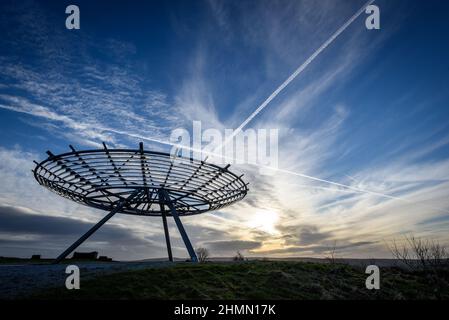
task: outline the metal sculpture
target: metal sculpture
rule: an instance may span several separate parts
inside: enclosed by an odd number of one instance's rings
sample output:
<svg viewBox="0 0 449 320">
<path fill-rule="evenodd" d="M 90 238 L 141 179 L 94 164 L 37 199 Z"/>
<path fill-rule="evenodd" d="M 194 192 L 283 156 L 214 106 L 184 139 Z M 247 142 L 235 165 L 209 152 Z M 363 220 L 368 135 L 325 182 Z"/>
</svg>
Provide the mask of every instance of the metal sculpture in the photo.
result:
<svg viewBox="0 0 449 320">
<path fill-rule="evenodd" d="M 40 163 L 35 162 L 34 176 L 39 184 L 62 196 L 87 206 L 109 211 L 102 219 L 58 257 L 53 263 L 59 263 L 105 223 L 117 213 L 147 216 L 161 216 L 164 230 L 169 260 L 173 261 L 168 228 L 167 218 L 172 216 L 193 262 L 197 261 L 196 254 L 179 217 L 203 213 L 224 207 L 244 198 L 248 190 L 247 184 L 238 176 L 228 170 L 230 166 L 221 167 L 207 162 L 160 152 L 144 150 L 143 143 L 139 143 L 139 149 L 110 149 L 103 143 L 104 149 L 78 151 L 70 145 L 71 152 L 55 155 L 47 150 L 48 158 Z"/>
</svg>

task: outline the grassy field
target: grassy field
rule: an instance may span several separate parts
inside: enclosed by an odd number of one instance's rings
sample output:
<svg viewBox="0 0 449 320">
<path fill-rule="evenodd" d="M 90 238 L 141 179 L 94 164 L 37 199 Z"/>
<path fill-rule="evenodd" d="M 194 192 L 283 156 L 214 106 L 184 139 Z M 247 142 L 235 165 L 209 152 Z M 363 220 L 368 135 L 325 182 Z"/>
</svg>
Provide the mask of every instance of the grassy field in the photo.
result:
<svg viewBox="0 0 449 320">
<path fill-rule="evenodd" d="M 449 271 L 443 271 L 437 276 L 422 272 L 408 272 L 395 268 L 381 268 L 381 290 L 366 290 L 365 285 L 366 276 L 363 269 L 341 264 L 294 262 L 252 261 L 254 262 L 231 263 L 179 264 L 170 267 L 155 269 L 150 269 L 113 274 L 86 281 L 81 280 L 81 290 L 49 289 L 32 297 L 40 299 L 449 299 Z"/>
</svg>

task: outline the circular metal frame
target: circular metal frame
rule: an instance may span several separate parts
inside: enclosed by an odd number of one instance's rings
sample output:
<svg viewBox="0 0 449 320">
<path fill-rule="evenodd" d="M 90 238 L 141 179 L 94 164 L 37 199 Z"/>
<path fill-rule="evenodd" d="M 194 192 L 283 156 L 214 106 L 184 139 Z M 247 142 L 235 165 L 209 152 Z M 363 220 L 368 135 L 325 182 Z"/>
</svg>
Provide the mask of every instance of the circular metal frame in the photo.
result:
<svg viewBox="0 0 449 320">
<path fill-rule="evenodd" d="M 138 189 L 138 193 L 118 212 L 126 214 L 156 216 L 164 214 L 171 215 L 165 203 L 160 200 L 160 190 L 165 190 L 179 215 L 183 216 L 197 214 L 224 207 L 244 198 L 248 192 L 247 184 L 238 176 L 228 170 L 229 166 L 222 167 L 202 161 L 178 156 L 174 157 L 167 153 L 143 150 L 143 144 L 140 144 L 140 149 L 108 149 L 104 144 L 104 149 L 77 151 L 71 146 L 72 152 L 55 155 L 48 151 L 49 158 L 37 164 L 34 170 L 34 176 L 38 183 L 60 195 L 85 205 L 105 210 L 112 210 L 117 203 L 127 198 Z"/>
</svg>

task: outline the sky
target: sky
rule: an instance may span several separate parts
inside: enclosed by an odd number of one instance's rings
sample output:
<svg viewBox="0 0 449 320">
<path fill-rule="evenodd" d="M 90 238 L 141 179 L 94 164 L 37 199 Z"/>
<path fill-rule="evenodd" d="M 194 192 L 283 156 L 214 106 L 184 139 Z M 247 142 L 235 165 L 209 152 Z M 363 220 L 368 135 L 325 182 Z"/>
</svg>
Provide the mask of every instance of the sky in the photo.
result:
<svg viewBox="0 0 449 320">
<path fill-rule="evenodd" d="M 55 257 L 104 215 L 102 211 L 71 202 L 38 185 L 32 174 L 33 160 L 43 161 L 49 149 L 55 154 L 69 151 L 69 143 L 80 149 L 97 149 L 103 141 L 110 147 L 136 148 L 142 140 L 146 149 L 169 152 L 171 146 L 154 141 L 169 141 L 172 130 L 180 128 L 192 129 L 192 121 L 201 121 L 202 128 L 236 128 L 333 34 L 366 3 L 362 0 L 295 0 L 191 1 L 0 1 L 0 256 L 27 257 L 38 252 L 44 257 Z M 279 171 L 265 176 L 255 165 L 232 165 L 231 169 L 250 183 L 248 195 L 242 201 L 218 211 L 183 218 L 183 223 L 195 247 L 206 247 L 212 256 L 233 256 L 238 250 L 248 257 L 324 257 L 333 246 L 340 257 L 375 258 L 391 257 L 387 244 L 411 234 L 449 245 L 449 26 L 447 1 L 374 1 L 380 9 L 381 30 L 367 30 L 365 26 L 366 13 L 362 13 L 259 113 L 247 124 L 246 128 L 279 130 Z M 165 257 L 166 251 L 161 218 L 117 215 L 81 246 L 80 250 L 96 250 L 115 259 L 128 260 Z M 74 3 L 80 7 L 80 30 L 65 29 L 65 7 Z M 188 257 L 174 223 L 169 220 L 174 256 Z"/>
</svg>

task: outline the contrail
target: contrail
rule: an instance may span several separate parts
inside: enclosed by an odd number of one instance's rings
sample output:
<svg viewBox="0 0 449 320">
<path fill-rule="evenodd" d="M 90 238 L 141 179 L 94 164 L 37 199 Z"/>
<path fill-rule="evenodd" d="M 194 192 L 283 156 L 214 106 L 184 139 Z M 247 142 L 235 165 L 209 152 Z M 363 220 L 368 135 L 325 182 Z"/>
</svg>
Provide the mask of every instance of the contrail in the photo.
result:
<svg viewBox="0 0 449 320">
<path fill-rule="evenodd" d="M 373 3 L 376 0 L 370 0 L 360 9 L 344 24 L 325 42 L 321 46 L 300 66 L 296 69 L 294 73 L 289 76 L 265 101 L 244 121 L 242 123 L 224 142 L 224 143 L 217 147 L 217 149 L 221 148 L 222 146 L 226 144 L 231 140 L 256 116 L 287 86 L 300 74 L 304 71 L 309 64 L 313 62 L 314 59 L 334 41 L 342 32 L 346 30 L 349 25 L 354 21 L 365 11 L 366 7 Z"/>
<path fill-rule="evenodd" d="M 364 193 L 385 198 L 392 200 L 400 201 L 404 203 L 412 204 L 416 204 L 415 202 L 399 197 L 393 196 L 386 194 L 356 187 L 351 186 L 329 180 L 319 178 L 289 170 L 279 168 L 275 167 L 258 164 L 250 164 L 262 168 L 275 171 L 282 173 L 293 175 L 318 182 L 329 184 L 334 186 L 339 187 L 359 193 Z M 235 158 L 216 153 L 213 151 L 208 151 L 185 146 L 167 141 L 156 139 L 146 137 L 139 134 L 127 133 L 127 132 L 111 129 L 111 130 L 104 128 L 104 130 L 110 131 L 118 134 L 122 134 L 141 139 L 162 144 L 168 145 L 175 146 L 181 149 L 186 149 L 190 151 L 197 152 L 201 152 L 207 154 L 207 155 L 229 160 L 235 160 Z M 417 204 L 425 208 L 430 209 L 448 214 L 449 212 L 442 208 L 427 206 L 428 205 Z M 336 191 L 340 191 L 342 190 L 336 189 L 332 189 Z"/>
<path fill-rule="evenodd" d="M 148 141 L 165 145 L 176 146 L 178 146 L 178 144 L 163 140 L 154 138 L 150 138 L 141 134 L 124 131 L 110 128 L 108 127 L 98 127 L 99 130 L 107 131 L 121 135 L 125 135 L 131 137 Z"/>
<path fill-rule="evenodd" d="M 368 6 L 372 4 L 375 0 L 370 0 L 361 8 L 348 20 L 326 41 L 300 66 L 254 111 L 224 142 L 217 149 L 228 143 L 231 140 L 255 117 L 287 86 L 299 75 L 306 69 L 309 64 L 313 62 L 316 57 L 323 51 L 343 32 L 363 13 Z M 362 192 L 397 200 L 406 201 L 404 199 L 383 194 L 367 190 L 356 188 L 346 185 L 327 180 L 322 179 L 287 170 L 264 166 L 265 168 L 287 173 L 320 182 L 326 183 L 340 187 L 343 187 L 358 192 Z M 217 154 L 211 153 L 215 155 Z"/>
</svg>

